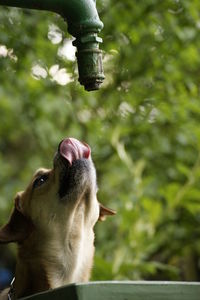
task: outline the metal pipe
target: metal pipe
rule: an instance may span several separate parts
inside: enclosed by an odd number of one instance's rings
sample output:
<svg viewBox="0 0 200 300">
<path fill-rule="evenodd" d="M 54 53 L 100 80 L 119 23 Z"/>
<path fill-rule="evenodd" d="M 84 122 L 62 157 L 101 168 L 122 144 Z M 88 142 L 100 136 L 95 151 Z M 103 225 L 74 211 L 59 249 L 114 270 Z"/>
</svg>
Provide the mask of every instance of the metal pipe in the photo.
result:
<svg viewBox="0 0 200 300">
<path fill-rule="evenodd" d="M 99 88 L 105 77 L 104 76 L 102 64 L 102 52 L 99 48 L 99 43 L 102 43 L 102 39 L 97 36 L 98 32 L 100 32 L 103 27 L 103 23 L 100 21 L 96 7 L 96 1 L 94 0 L 20 0 L 0 0 L 0 5 L 10 6 L 15 7 L 50 11 L 58 13 L 67 21 L 68 27 L 68 32 L 77 39 L 72 43 L 77 47 L 77 52 L 76 54 L 78 63 L 79 79 L 80 84 L 84 85 L 85 89 L 89 91 L 99 89 Z"/>
</svg>

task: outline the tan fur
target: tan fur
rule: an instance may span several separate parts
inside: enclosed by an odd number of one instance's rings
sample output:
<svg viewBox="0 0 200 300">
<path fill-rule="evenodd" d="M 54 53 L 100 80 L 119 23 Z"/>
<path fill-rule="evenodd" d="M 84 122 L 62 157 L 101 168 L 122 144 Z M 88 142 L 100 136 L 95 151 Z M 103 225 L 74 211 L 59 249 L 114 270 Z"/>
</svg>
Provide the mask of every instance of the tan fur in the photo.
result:
<svg viewBox="0 0 200 300">
<path fill-rule="evenodd" d="M 54 165 L 53 169 L 38 169 L 25 191 L 18 193 L 15 199 L 15 206 L 10 220 L 7 225 L 0 230 L 0 241 L 5 243 L 15 241 L 18 243 L 18 252 L 16 270 L 16 278 L 14 286 L 16 297 L 21 297 L 74 282 L 84 282 L 89 280 L 93 262 L 94 250 L 94 235 L 93 228 L 98 219 L 103 219 L 105 214 L 114 214 L 114 212 L 100 205 L 96 196 L 96 173 L 91 158 L 87 161 L 86 168 L 84 164 L 77 165 L 73 172 L 74 176 L 74 184 L 71 189 L 69 194 L 60 200 L 58 193 L 60 182 L 60 175 L 64 168 L 58 152 L 54 159 Z M 39 187 L 34 188 L 34 183 L 37 178 L 44 174 L 49 177 L 47 181 Z M 3 300 L 5 296 L 1 295 L 0 299 Z"/>
</svg>

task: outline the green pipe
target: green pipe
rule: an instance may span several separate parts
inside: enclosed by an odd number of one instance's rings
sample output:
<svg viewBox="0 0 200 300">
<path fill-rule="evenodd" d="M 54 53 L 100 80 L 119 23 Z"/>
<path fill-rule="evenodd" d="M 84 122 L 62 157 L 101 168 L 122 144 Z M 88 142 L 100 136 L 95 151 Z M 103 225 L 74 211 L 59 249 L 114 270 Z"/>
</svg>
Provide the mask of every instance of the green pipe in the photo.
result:
<svg viewBox="0 0 200 300">
<path fill-rule="evenodd" d="M 67 21 L 68 27 L 68 32 L 77 39 L 72 43 L 77 47 L 76 57 L 77 56 L 79 75 L 79 80 L 80 84 L 84 85 L 85 89 L 89 91 L 99 89 L 99 88 L 105 77 L 104 76 L 102 64 L 102 52 L 99 48 L 99 43 L 102 43 L 102 39 L 98 37 L 98 33 L 103 28 L 103 24 L 100 20 L 96 8 L 96 0 L 0 0 L 0 5 L 32 9 L 46 10 L 58 13 Z"/>
</svg>

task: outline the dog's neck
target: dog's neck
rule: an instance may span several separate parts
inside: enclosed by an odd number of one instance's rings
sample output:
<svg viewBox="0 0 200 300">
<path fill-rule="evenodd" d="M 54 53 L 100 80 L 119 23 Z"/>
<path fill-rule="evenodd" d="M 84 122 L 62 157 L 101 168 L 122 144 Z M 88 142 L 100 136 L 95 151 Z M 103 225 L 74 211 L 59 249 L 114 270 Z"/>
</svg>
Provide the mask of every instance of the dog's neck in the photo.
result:
<svg viewBox="0 0 200 300">
<path fill-rule="evenodd" d="M 16 275 L 14 284 L 13 288 L 15 297 L 18 299 L 18 298 L 23 297 L 39 292 L 47 290 L 51 287 L 49 283 L 46 271 L 44 267 L 43 266 L 35 265 L 34 261 L 29 263 L 22 263 L 19 258 L 17 263 L 16 270 Z"/>
<path fill-rule="evenodd" d="M 14 286 L 15 292 L 17 298 L 54 288 L 67 284 L 75 282 L 81 282 L 88 281 L 92 267 L 94 250 L 93 241 L 94 243 L 94 235 L 93 230 L 80 230 L 77 232 L 70 232 L 64 237 L 57 232 L 61 232 L 64 230 L 55 230 L 52 238 L 46 240 L 41 236 L 40 238 L 35 232 L 35 238 L 31 236 L 31 242 L 28 240 L 23 244 L 19 246 L 18 253 L 18 259 L 16 269 L 16 278 Z M 38 245 L 38 240 L 42 242 Z M 37 243 L 33 242 L 37 240 Z"/>
</svg>

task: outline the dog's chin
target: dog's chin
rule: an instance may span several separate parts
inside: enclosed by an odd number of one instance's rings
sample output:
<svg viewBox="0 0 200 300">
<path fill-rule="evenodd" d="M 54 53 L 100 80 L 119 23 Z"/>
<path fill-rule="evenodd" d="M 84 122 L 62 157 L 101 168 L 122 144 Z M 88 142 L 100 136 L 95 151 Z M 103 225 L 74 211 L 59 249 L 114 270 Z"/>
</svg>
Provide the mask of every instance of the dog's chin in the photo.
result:
<svg viewBox="0 0 200 300">
<path fill-rule="evenodd" d="M 59 174 L 59 187 L 58 192 L 60 201 L 63 202 L 70 201 L 74 201 L 80 198 L 84 191 L 93 186 L 96 185 L 96 173 L 91 159 L 84 159 L 84 158 L 73 161 L 71 166 L 68 161 L 58 154 L 54 157 L 54 168 L 56 168 Z"/>
</svg>

